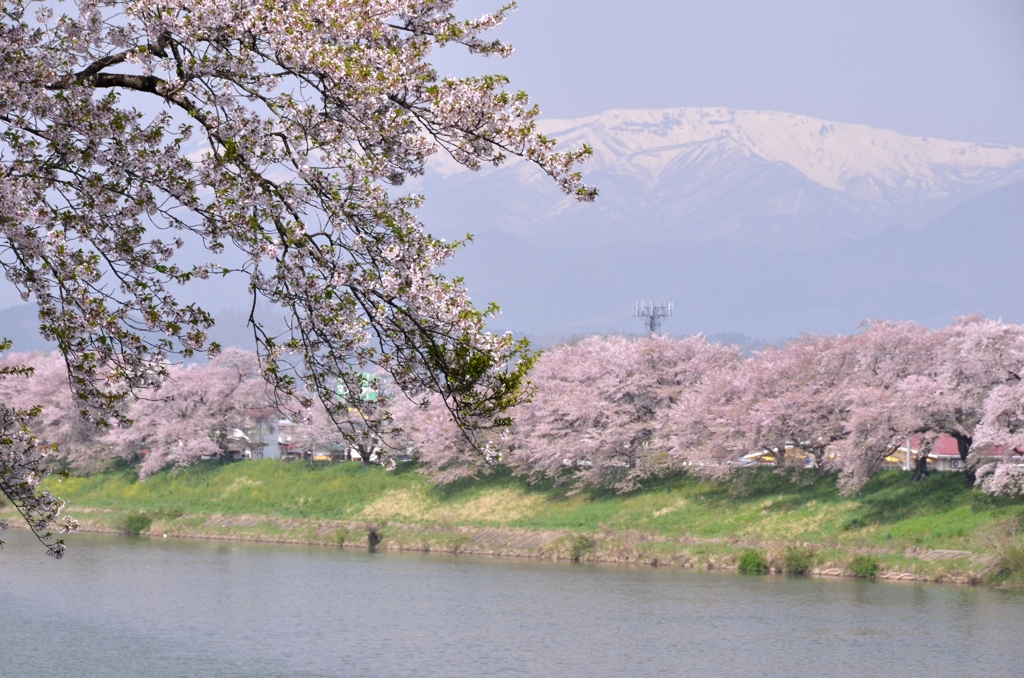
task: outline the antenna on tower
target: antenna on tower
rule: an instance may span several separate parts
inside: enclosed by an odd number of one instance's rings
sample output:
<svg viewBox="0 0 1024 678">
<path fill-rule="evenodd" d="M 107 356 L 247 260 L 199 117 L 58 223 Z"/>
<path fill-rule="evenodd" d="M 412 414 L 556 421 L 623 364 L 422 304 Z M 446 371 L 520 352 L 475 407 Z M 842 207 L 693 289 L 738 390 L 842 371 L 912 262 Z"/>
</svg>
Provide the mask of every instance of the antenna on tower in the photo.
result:
<svg viewBox="0 0 1024 678">
<path fill-rule="evenodd" d="M 642 301 L 634 303 L 634 317 L 638 317 L 643 319 L 650 334 L 659 334 L 662 322 L 666 318 L 672 315 L 673 309 L 673 302 L 649 302 Z"/>
</svg>

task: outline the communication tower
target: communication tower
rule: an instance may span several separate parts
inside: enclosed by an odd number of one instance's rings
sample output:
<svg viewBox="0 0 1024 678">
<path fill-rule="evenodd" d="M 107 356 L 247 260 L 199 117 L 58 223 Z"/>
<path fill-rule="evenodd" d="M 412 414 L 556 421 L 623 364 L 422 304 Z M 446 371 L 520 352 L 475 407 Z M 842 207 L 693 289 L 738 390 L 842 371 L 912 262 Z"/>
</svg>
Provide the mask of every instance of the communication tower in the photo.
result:
<svg viewBox="0 0 1024 678">
<path fill-rule="evenodd" d="M 648 330 L 651 334 L 659 334 L 662 322 L 666 318 L 672 315 L 673 309 L 673 302 L 649 302 L 642 301 L 634 303 L 634 317 L 642 318 Z"/>
</svg>

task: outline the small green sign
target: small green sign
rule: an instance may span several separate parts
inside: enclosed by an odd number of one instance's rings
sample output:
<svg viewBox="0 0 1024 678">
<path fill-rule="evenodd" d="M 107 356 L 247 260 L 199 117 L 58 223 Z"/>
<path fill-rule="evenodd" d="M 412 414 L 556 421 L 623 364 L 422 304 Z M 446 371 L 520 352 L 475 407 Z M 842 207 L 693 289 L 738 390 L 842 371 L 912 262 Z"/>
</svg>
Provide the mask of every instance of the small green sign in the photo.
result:
<svg viewBox="0 0 1024 678">
<path fill-rule="evenodd" d="M 384 379 L 382 376 L 375 377 L 373 374 L 366 372 L 361 372 L 358 376 L 360 388 L 359 400 L 366 402 L 376 402 L 380 397 Z M 343 379 L 338 379 L 336 386 L 336 394 L 341 398 L 348 398 L 348 390 Z"/>
</svg>

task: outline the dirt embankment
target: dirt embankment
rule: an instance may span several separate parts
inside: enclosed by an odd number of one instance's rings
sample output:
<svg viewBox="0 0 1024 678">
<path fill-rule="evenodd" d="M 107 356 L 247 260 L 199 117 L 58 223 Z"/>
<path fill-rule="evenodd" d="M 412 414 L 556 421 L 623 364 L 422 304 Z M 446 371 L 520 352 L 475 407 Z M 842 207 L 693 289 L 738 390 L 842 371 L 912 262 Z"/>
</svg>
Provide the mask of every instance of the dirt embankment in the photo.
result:
<svg viewBox="0 0 1024 678">
<path fill-rule="evenodd" d="M 544 530 L 507 527 L 491 527 L 420 525 L 386 521 L 350 521 L 214 514 L 205 515 L 153 516 L 149 525 L 138 533 L 146 537 L 228 540 L 367 549 L 531 558 L 554 560 L 736 571 L 741 553 L 752 549 L 764 554 L 768 572 L 785 572 L 785 545 L 720 538 L 665 537 L 638 532 L 602 530 L 590 535 L 564 530 Z M 805 574 L 827 577 L 854 577 L 850 562 L 858 555 L 878 559 L 878 580 L 970 584 L 982 583 L 997 561 L 994 556 L 954 550 L 909 550 L 902 552 L 877 548 L 850 549 L 836 545 L 816 551 L 815 563 Z M 128 514 L 108 509 L 78 508 L 75 513 L 83 532 L 125 533 Z M 11 515 L 12 527 L 20 527 Z"/>
</svg>

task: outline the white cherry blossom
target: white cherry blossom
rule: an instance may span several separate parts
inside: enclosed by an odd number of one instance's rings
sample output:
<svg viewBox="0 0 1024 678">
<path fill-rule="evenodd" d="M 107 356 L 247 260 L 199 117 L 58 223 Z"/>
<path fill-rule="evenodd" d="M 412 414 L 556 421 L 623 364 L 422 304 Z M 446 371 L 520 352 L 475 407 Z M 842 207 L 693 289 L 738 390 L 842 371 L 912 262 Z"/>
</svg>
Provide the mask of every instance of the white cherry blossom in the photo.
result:
<svg viewBox="0 0 1024 678">
<path fill-rule="evenodd" d="M 70 385 L 82 414 L 101 425 L 127 425 L 130 394 L 160 385 L 175 357 L 218 351 L 206 335 L 215 320 L 203 308 L 177 300 L 177 285 L 222 273 L 247 276 L 253 308 L 284 308 L 290 331 L 273 336 L 254 311 L 251 322 L 264 378 L 281 393 L 308 387 L 335 416 L 348 410 L 333 397 L 336 379 L 353 380 L 362 369 L 382 369 L 407 393 L 437 393 L 461 427 L 507 426 L 506 410 L 519 401 L 529 359 L 527 344 L 484 331 L 498 307 L 474 308 L 462 283 L 435 272 L 463 243 L 444 243 L 430 236 L 415 216 L 421 197 L 400 194 L 405 178 L 423 173 L 428 157 L 442 151 L 471 170 L 521 155 L 578 200 L 594 199 L 574 167 L 591 153 L 588 147 L 562 153 L 534 128 L 538 109 L 503 76 L 441 77 L 429 61 L 434 48 L 459 46 L 479 55 L 509 56 L 511 46 L 485 37 L 514 7 L 514 2 L 474 21 L 457 18 L 454 0 L 169 0 L 0 0 L 0 266 L 26 299 L 38 303 L 41 332 L 65 356 Z M 214 260 L 193 266 L 180 263 L 180 250 L 186 238 L 204 243 Z M 245 262 L 229 271 L 215 260 L 230 249 Z"/>
</svg>

